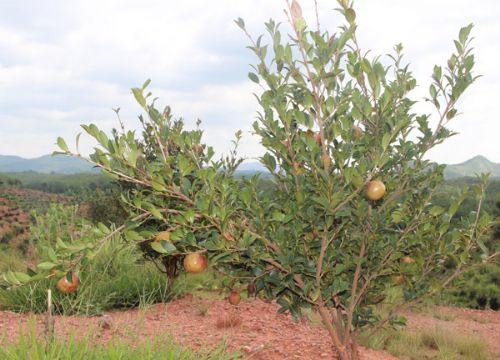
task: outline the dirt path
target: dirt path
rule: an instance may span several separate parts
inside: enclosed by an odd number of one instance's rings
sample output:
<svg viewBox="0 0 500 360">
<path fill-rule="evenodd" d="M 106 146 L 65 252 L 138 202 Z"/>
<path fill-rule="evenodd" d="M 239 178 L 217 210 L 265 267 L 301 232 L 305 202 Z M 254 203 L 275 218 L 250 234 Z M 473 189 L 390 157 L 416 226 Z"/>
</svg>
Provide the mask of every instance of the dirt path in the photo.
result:
<svg viewBox="0 0 500 360">
<path fill-rule="evenodd" d="M 289 315 L 279 315 L 275 312 L 279 306 L 258 300 L 243 301 L 235 308 L 223 300 L 206 300 L 190 297 L 186 297 L 167 304 L 157 304 L 145 310 L 134 310 L 108 313 L 104 322 L 102 317 L 57 317 L 55 328 L 58 335 L 67 335 L 73 333 L 77 336 L 92 334 L 98 342 L 107 341 L 117 337 L 135 342 L 158 336 L 170 335 L 177 343 L 196 348 L 208 348 L 217 346 L 225 342 L 229 351 L 238 351 L 254 360 L 267 360 L 300 359 L 307 360 L 335 358 L 335 352 L 328 339 L 327 333 L 322 327 L 304 322 L 294 322 Z M 17 341 L 19 325 L 27 331 L 29 315 L 21 315 L 8 312 L 0 312 L 0 336 L 5 336 L 5 341 Z M 386 354 L 366 349 L 361 349 L 361 360 L 392 360 L 396 358 Z M 39 335 L 43 327 L 43 319 L 38 316 L 36 320 Z"/>
</svg>

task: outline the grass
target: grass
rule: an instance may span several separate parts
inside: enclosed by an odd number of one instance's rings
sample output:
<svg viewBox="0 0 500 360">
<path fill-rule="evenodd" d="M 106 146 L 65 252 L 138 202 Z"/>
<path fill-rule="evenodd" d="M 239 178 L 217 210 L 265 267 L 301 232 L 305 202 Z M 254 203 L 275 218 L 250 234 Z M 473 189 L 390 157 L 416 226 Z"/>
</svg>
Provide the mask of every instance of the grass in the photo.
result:
<svg viewBox="0 0 500 360">
<path fill-rule="evenodd" d="M 459 360 L 487 360 L 492 358 L 487 349 L 486 343 L 476 336 L 462 334 L 439 328 L 425 329 L 417 331 L 409 331 L 381 330 L 369 337 L 365 334 L 360 337 L 360 341 L 364 346 L 380 350 L 384 350 L 399 358 L 411 360 L 431 359 L 436 360 L 446 360 L 450 359 Z"/>
<path fill-rule="evenodd" d="M 14 271 L 23 271 L 26 267 L 25 262 L 20 251 L 16 249 L 12 248 L 8 246 L 0 246 L 0 274 L 10 269 Z"/>
<path fill-rule="evenodd" d="M 34 330 L 34 326 L 30 326 L 30 332 L 25 335 L 21 334 L 19 342 L 15 344 L 0 343 L 0 360 L 108 360 L 151 360 L 155 359 L 170 360 L 234 360 L 242 358 L 236 353 L 226 353 L 223 345 L 211 350 L 197 351 L 174 344 L 168 337 L 156 338 L 149 342 L 142 342 L 131 344 L 122 340 L 112 341 L 106 344 L 94 344 L 89 337 L 77 340 L 71 336 L 67 339 L 57 339 L 46 345 L 45 341 L 38 338 Z"/>
<path fill-rule="evenodd" d="M 80 270 L 81 286 L 75 294 L 67 295 L 54 291 L 54 309 L 56 313 L 68 315 L 73 314 L 80 314 L 87 315 L 100 314 L 109 309 L 130 308 L 160 302 L 166 302 L 182 294 L 185 286 L 170 286 L 165 275 L 157 270 L 153 264 L 144 262 L 140 253 L 134 249 L 123 245 L 119 238 L 111 240 L 93 261 Z M 41 313 L 46 310 L 47 289 L 55 289 L 56 279 L 47 279 L 34 283 L 25 285 L 17 288 L 0 290 L 0 304 L 4 309 L 19 312 L 28 312 Z"/>
</svg>

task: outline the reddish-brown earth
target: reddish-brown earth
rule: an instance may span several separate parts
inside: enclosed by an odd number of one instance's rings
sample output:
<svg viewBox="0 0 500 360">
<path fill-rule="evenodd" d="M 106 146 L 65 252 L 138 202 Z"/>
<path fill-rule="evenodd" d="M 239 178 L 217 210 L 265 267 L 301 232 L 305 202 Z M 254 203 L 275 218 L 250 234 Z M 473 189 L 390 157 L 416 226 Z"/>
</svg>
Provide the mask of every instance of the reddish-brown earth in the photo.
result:
<svg viewBox="0 0 500 360">
<path fill-rule="evenodd" d="M 238 351 L 243 355 L 243 359 L 279 360 L 284 359 L 336 359 L 335 351 L 330 343 L 325 329 L 317 324 L 312 324 L 307 320 L 296 322 L 288 315 L 277 315 L 278 305 L 260 300 L 244 300 L 237 306 L 232 306 L 225 300 L 210 300 L 189 296 L 164 304 L 157 304 L 143 310 L 115 311 L 107 313 L 104 317 L 56 316 L 55 327 L 56 336 L 60 338 L 73 334 L 77 337 L 89 336 L 95 341 L 101 343 L 116 339 L 128 341 L 133 345 L 157 337 L 169 336 L 179 344 L 197 349 L 208 349 L 225 343 L 228 351 Z M 485 340 L 494 356 L 500 356 L 500 312 L 437 307 L 425 312 L 414 313 L 410 312 L 404 314 L 408 319 L 408 330 L 414 330 L 437 327 L 459 333 L 475 335 Z M 2 341 L 15 342 L 19 336 L 19 328 L 26 334 L 31 315 L 8 312 L 0 312 L 0 347 Z M 384 352 L 361 348 L 360 357 L 364 360 L 392 360 L 396 358 Z M 43 338 L 44 320 L 40 314 L 35 317 L 38 337 Z"/>
<path fill-rule="evenodd" d="M 224 341 L 228 351 L 239 351 L 246 358 L 268 360 L 295 359 L 335 359 L 335 352 L 330 343 L 325 329 L 318 325 L 312 325 L 304 321 L 295 323 L 289 315 L 277 315 L 278 306 L 259 300 L 244 300 L 237 306 L 232 306 L 225 300 L 205 300 L 190 296 L 167 303 L 154 305 L 143 311 L 139 310 L 108 312 L 105 317 L 55 317 L 55 332 L 58 337 L 73 334 L 78 337 L 90 334 L 97 342 L 104 342 L 116 338 L 128 341 L 132 344 L 158 336 L 169 336 L 177 343 L 194 348 L 207 348 L 220 346 Z M 19 328 L 26 332 L 28 328 L 29 315 L 22 315 L 9 312 L 0 312 L 0 337 L 4 336 L 4 341 L 14 342 L 18 339 Z M 391 360 L 395 358 L 387 354 L 366 349 L 361 349 L 361 360 Z M 44 325 L 43 316 L 35 316 L 38 333 L 42 339 Z M 228 328 L 230 322 L 236 325 Z"/>
</svg>

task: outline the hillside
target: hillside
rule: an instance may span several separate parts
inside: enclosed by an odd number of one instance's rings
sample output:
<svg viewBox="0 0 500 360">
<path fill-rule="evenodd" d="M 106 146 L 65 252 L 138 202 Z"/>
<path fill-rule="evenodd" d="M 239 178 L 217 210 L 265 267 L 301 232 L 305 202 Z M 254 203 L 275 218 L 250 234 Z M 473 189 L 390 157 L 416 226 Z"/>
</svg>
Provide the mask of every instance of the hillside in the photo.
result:
<svg viewBox="0 0 500 360">
<path fill-rule="evenodd" d="M 53 173 L 70 174 L 92 172 L 99 172 L 82 159 L 60 155 L 45 155 L 40 157 L 28 159 L 17 156 L 10 156 L 0 155 L 0 172 L 21 172 L 32 171 L 40 173 Z"/>
<path fill-rule="evenodd" d="M 68 174 L 87 173 L 97 173 L 100 172 L 82 159 L 59 155 L 45 155 L 37 158 L 27 159 L 17 156 L 12 156 L 0 155 L 0 172 L 7 173 L 27 172 Z M 445 175 L 446 179 L 455 179 L 468 176 L 472 177 L 482 172 L 490 172 L 493 177 L 500 177 L 500 164 L 489 161 L 486 157 L 478 155 L 462 163 L 447 165 L 445 171 Z M 241 176 L 250 176 L 256 173 L 266 173 L 267 169 L 263 165 L 256 161 L 246 161 L 238 167 L 237 174 Z"/>
<path fill-rule="evenodd" d="M 480 155 L 472 158 L 462 163 L 457 164 L 447 165 L 445 171 L 445 178 L 450 179 L 454 179 L 467 176 L 475 176 L 475 174 L 490 172 L 492 177 L 500 177 L 500 163 L 495 163 L 490 161 L 486 158 Z"/>
</svg>

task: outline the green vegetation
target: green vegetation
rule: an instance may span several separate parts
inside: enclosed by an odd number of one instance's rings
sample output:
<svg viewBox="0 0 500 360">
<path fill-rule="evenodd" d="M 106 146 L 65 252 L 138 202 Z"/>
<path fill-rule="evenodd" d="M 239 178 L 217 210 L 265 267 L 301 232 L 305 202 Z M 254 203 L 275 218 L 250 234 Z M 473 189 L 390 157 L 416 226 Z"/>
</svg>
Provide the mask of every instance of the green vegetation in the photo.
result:
<svg viewBox="0 0 500 360">
<path fill-rule="evenodd" d="M 150 263 L 145 264 L 141 253 L 138 248 L 126 246 L 117 234 L 104 244 L 100 252 L 80 269 L 81 286 L 76 294 L 68 296 L 55 292 L 54 297 L 55 312 L 63 314 L 98 314 L 113 308 L 128 308 L 150 303 L 165 302 L 183 293 L 182 283 L 176 289 L 168 284 L 166 276 Z M 35 214 L 31 230 L 37 256 L 50 256 L 46 251 L 58 242 L 63 241 L 70 246 L 77 246 L 76 241 L 81 241 L 86 245 L 96 240 L 89 223 L 79 217 L 77 207 L 53 204 L 43 216 Z M 0 306 L 13 311 L 42 313 L 46 310 L 47 289 L 54 289 L 58 279 L 65 275 L 58 271 L 56 276 L 52 278 L 46 277 L 25 286 L 6 289 L 0 289 Z M 4 269 L 9 268 L 14 271 L 22 271 L 18 258 L 11 257 L 1 264 Z"/>
<path fill-rule="evenodd" d="M 159 337 L 147 342 L 134 342 L 134 347 L 123 340 L 115 340 L 105 344 L 97 344 L 89 337 L 77 340 L 73 337 L 62 339 L 56 339 L 48 344 L 36 336 L 33 324 L 30 333 L 25 335 L 21 334 L 19 343 L 13 344 L 2 344 L 0 339 L 0 360 L 119 360 L 155 360 L 159 359 L 166 360 L 234 360 L 242 358 L 236 353 L 227 353 L 222 345 L 215 349 L 200 351 L 196 351 L 182 347 L 173 343 L 168 337 Z"/>
<path fill-rule="evenodd" d="M 494 357 L 488 352 L 486 343 L 478 337 L 474 336 L 461 334 L 447 329 L 436 328 L 434 329 L 426 329 L 418 331 L 385 330 L 380 330 L 375 333 L 366 333 L 360 336 L 360 341 L 363 345 L 374 349 L 385 350 L 393 355 L 403 359 L 414 360 L 428 359 L 439 360 L 488 360 Z"/>
<path fill-rule="evenodd" d="M 82 192 L 93 191 L 97 189 L 107 190 L 113 187 L 113 180 L 106 176 L 100 173 L 63 174 L 51 173 L 46 174 L 29 171 L 29 172 L 8 173 L 0 174 L 0 179 L 3 177 L 11 179 L 10 183 L 15 182 L 15 184 L 9 184 L 12 186 L 21 187 L 51 193 L 72 195 L 73 194 L 82 194 Z"/>
</svg>

